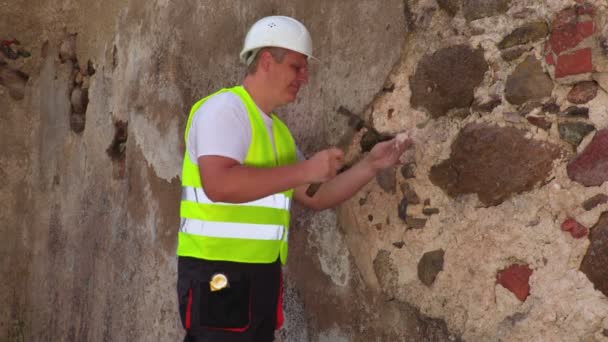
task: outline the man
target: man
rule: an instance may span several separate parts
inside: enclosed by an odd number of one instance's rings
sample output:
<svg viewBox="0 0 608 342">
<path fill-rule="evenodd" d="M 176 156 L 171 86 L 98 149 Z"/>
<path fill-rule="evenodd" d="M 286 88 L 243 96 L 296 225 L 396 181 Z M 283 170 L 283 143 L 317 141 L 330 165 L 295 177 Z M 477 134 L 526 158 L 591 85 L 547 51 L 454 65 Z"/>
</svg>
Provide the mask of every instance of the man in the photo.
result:
<svg viewBox="0 0 608 342">
<path fill-rule="evenodd" d="M 221 90 L 197 102 L 192 108 L 186 127 L 186 147 L 182 176 L 183 191 L 180 212 L 182 218 L 178 239 L 178 293 L 182 323 L 187 331 L 186 341 L 273 341 L 275 329 L 282 325 L 281 280 L 281 265 L 286 262 L 290 205 L 292 198 L 307 207 L 318 210 L 332 207 L 351 197 L 381 169 L 394 165 L 409 143 L 399 144 L 393 140 L 377 144 L 367 156 L 345 172 L 337 174 L 343 163 L 343 152 L 335 147 L 320 151 L 307 160 L 301 156 L 287 127 L 272 112 L 278 107 L 294 101 L 300 88 L 308 82 L 308 59 L 312 58 L 312 41 L 305 26 L 290 17 L 273 16 L 261 19 L 252 26 L 246 37 L 240 59 L 248 65 L 247 73 L 241 86 Z M 310 184 L 325 182 L 314 196 L 308 196 L 305 191 Z"/>
</svg>

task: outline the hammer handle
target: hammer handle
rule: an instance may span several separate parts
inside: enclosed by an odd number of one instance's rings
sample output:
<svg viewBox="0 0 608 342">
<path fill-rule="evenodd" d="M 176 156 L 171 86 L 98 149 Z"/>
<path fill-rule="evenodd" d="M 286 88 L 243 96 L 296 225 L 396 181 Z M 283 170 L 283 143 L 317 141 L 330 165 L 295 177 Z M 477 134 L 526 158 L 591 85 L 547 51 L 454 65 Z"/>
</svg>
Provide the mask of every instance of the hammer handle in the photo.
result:
<svg viewBox="0 0 608 342">
<path fill-rule="evenodd" d="M 322 183 L 312 183 L 314 184 L 310 184 L 306 191 L 306 195 L 310 196 L 308 197 L 312 197 L 316 194 L 320 187 Z"/>
</svg>

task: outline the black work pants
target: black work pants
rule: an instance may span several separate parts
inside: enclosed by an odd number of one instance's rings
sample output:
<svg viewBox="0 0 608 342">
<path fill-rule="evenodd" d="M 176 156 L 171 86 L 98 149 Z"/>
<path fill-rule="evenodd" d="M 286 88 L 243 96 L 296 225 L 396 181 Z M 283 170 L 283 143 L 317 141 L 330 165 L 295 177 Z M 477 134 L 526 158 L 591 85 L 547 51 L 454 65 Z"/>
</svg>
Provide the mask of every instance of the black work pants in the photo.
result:
<svg viewBox="0 0 608 342">
<path fill-rule="evenodd" d="M 180 316 L 187 335 L 184 341 L 199 342 L 260 342 L 273 341 L 277 317 L 277 308 L 281 286 L 281 266 L 278 260 L 269 264 L 253 264 L 219 261 L 213 261 L 187 257 L 178 257 L 178 279 L 177 286 Z M 228 287 L 218 291 L 211 291 L 209 283 L 213 275 L 218 273 L 224 274 L 228 279 Z"/>
</svg>

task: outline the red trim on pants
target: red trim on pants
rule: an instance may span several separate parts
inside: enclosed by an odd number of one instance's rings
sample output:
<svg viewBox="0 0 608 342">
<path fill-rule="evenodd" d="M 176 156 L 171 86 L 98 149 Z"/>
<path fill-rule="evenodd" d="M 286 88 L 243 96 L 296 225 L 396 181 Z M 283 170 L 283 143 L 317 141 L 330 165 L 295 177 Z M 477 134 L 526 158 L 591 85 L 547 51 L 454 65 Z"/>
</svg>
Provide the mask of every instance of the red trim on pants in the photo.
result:
<svg viewBox="0 0 608 342">
<path fill-rule="evenodd" d="M 186 310 L 185 321 L 185 329 L 188 330 L 190 329 L 191 325 L 191 313 L 193 297 L 192 294 L 192 290 L 190 287 L 188 294 L 188 301 Z"/>
<path fill-rule="evenodd" d="M 282 273 L 282 269 L 280 273 L 279 284 L 279 291 L 277 304 L 276 315 L 276 321 L 275 330 L 277 330 L 281 328 L 284 322 L 283 307 L 283 286 Z"/>
</svg>

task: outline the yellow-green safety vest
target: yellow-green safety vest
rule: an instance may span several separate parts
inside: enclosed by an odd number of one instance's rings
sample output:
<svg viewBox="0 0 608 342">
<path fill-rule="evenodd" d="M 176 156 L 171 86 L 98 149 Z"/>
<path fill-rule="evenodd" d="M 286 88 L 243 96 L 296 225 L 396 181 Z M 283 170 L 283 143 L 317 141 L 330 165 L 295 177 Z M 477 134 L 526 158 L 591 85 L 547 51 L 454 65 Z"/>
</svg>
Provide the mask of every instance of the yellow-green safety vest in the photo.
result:
<svg viewBox="0 0 608 342">
<path fill-rule="evenodd" d="M 206 180 L 201 180 L 198 165 L 190 161 L 187 147 L 183 158 L 182 179 L 182 195 L 180 207 L 181 222 L 178 237 L 177 255 L 212 260 L 218 260 L 248 263 L 272 263 L 280 256 L 281 264 L 285 264 L 288 250 L 288 232 L 293 189 L 265 197 L 251 202 L 235 204 L 231 203 L 213 202 L 206 196 L 203 185 Z M 225 92 L 230 92 L 238 96 L 245 106 L 251 127 L 251 139 L 244 165 L 254 167 L 273 167 L 295 163 L 297 159 L 294 140 L 286 125 L 272 113 L 272 130 L 276 152 L 276 158 L 266 127 L 254 101 L 242 86 L 220 90 L 195 103 L 190 112 L 185 131 L 185 139 L 187 139 L 193 115 L 202 104 L 213 96 Z"/>
</svg>

